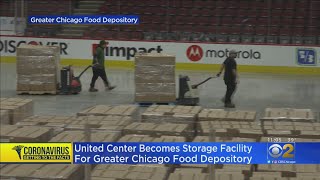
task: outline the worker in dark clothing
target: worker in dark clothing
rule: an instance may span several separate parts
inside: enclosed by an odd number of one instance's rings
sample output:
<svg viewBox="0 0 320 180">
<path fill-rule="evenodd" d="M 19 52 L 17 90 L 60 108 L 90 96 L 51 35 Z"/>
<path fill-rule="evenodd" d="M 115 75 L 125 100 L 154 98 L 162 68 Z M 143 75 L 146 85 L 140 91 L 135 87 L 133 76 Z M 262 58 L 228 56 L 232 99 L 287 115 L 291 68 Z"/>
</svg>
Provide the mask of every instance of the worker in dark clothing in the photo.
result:
<svg viewBox="0 0 320 180">
<path fill-rule="evenodd" d="M 225 70 L 224 75 L 224 81 L 227 87 L 226 93 L 224 98 L 222 100 L 224 101 L 225 105 L 225 107 L 229 108 L 233 108 L 236 106 L 232 103 L 231 99 L 236 89 L 237 85 L 239 82 L 237 68 L 237 64 L 235 60 L 237 53 L 234 49 L 229 52 L 229 56 L 224 62 L 221 66 L 220 72 L 216 75 L 219 77 L 223 71 L 224 70 Z"/>
<path fill-rule="evenodd" d="M 102 40 L 101 40 L 98 47 L 96 49 L 94 53 L 93 64 L 92 62 L 93 76 L 91 82 L 89 91 L 92 92 L 97 92 L 98 90 L 94 88 L 96 80 L 99 78 L 97 77 L 101 77 L 104 82 L 106 89 L 107 90 L 111 90 L 115 88 L 115 86 L 111 86 L 107 78 L 105 68 L 105 64 L 104 66 L 105 60 L 105 55 L 104 51 L 106 47 L 106 41 Z"/>
</svg>

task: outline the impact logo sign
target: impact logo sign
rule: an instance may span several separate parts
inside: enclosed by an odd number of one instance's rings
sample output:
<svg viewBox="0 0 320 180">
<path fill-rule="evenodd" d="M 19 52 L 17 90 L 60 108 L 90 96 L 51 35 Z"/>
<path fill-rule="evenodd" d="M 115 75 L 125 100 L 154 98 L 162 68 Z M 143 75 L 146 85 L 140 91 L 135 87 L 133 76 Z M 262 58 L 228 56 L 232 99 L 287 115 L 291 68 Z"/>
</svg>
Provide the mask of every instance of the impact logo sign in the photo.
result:
<svg viewBox="0 0 320 180">
<path fill-rule="evenodd" d="M 202 59 L 203 55 L 203 50 L 200 46 L 196 45 L 193 45 L 191 46 L 187 49 L 186 54 L 189 60 L 194 61 L 198 61 Z"/>
<path fill-rule="evenodd" d="M 159 44 L 158 46 L 153 48 L 139 47 L 129 47 L 115 46 L 111 46 L 109 42 L 107 42 L 107 45 L 105 49 L 105 56 L 108 57 L 122 57 L 126 59 L 127 60 L 134 58 L 136 53 L 149 53 L 153 52 L 160 53 L 164 50 L 162 48 Z M 94 54 L 95 50 L 98 46 L 98 44 L 92 44 L 92 50 Z"/>
<path fill-rule="evenodd" d="M 271 162 L 275 164 L 276 163 L 280 164 L 282 163 L 286 164 L 295 163 L 295 143 L 278 143 L 276 144 L 268 144 L 268 150 L 267 148 L 268 154 L 268 160 L 269 164 Z"/>
<path fill-rule="evenodd" d="M 299 48 L 298 47 L 296 56 L 297 58 L 297 62 L 299 65 L 308 66 L 313 66 L 317 65 L 317 58 L 316 51 L 313 49 L 303 48 Z"/>
</svg>

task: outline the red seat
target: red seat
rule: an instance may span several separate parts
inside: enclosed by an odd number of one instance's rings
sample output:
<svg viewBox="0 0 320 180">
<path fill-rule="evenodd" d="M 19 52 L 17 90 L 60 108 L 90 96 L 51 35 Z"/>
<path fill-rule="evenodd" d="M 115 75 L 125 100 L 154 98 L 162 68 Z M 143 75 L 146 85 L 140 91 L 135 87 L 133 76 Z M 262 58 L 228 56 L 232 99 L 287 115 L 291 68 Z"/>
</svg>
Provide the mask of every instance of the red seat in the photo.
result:
<svg viewBox="0 0 320 180">
<path fill-rule="evenodd" d="M 305 26 L 305 24 L 306 24 L 304 19 L 302 18 L 295 18 L 297 19 L 293 19 L 293 24 L 296 26 Z"/>
<path fill-rule="evenodd" d="M 311 2 L 311 6 L 313 10 L 320 10 L 320 2 L 318 0 L 316 1 L 314 0 Z"/>
<path fill-rule="evenodd" d="M 250 4 L 251 8 L 254 9 L 267 9 L 268 5 L 266 0 L 266 2 L 252 1 Z"/>
<path fill-rule="evenodd" d="M 297 9 L 297 13 L 296 11 L 295 16 L 297 18 L 303 18 L 307 17 L 307 13 L 306 13 L 305 9 Z"/>
<path fill-rule="evenodd" d="M 266 26 L 257 26 L 256 29 L 256 34 L 259 35 L 266 35 L 267 34 L 267 30 Z"/>
<path fill-rule="evenodd" d="M 282 16 L 282 10 L 276 9 L 274 9 L 273 11 L 272 9 L 271 16 L 274 17 L 278 18 Z"/>
<path fill-rule="evenodd" d="M 270 31 L 270 35 L 278 35 L 279 33 L 279 27 L 270 27 L 269 29 Z"/>
<path fill-rule="evenodd" d="M 209 25 L 210 23 L 209 17 L 197 17 L 197 23 L 201 25 Z"/>
<path fill-rule="evenodd" d="M 256 24 L 259 25 L 263 25 L 267 26 L 269 23 L 269 19 L 267 18 L 260 18 L 258 19 Z"/>
<path fill-rule="evenodd" d="M 189 10 L 190 9 L 184 8 L 181 8 L 177 9 L 177 11 L 179 13 L 176 13 L 182 16 L 188 15 L 191 14 Z"/>
<path fill-rule="evenodd" d="M 184 30 L 182 26 L 183 25 L 179 25 L 173 24 L 170 26 L 171 31 L 173 32 L 178 31 L 179 32 Z"/>
<path fill-rule="evenodd" d="M 281 19 L 281 25 L 287 26 L 291 26 L 292 24 L 292 20 L 293 22 L 292 18 L 287 18 L 285 17 Z"/>
<path fill-rule="evenodd" d="M 216 1 L 216 7 L 221 9 L 225 9 L 227 6 L 227 2 L 225 1 Z"/>
<path fill-rule="evenodd" d="M 191 15 L 194 16 L 201 16 L 202 14 L 202 10 L 200 9 L 195 8 L 191 9 Z"/>
<path fill-rule="evenodd" d="M 250 35 L 255 33 L 255 31 L 254 26 L 248 26 L 244 27 L 242 31 L 244 35 L 245 34 L 249 34 L 247 35 L 251 34 Z"/>
<path fill-rule="evenodd" d="M 296 9 L 295 8 L 295 4 L 296 6 L 295 1 L 290 0 L 288 1 L 287 1 L 285 5 L 285 9 L 292 10 Z"/>
<path fill-rule="evenodd" d="M 231 8 L 224 10 L 224 11 L 223 15 L 226 16 L 232 16 L 230 17 L 236 16 L 237 12 L 235 9 L 229 9 Z"/>
<path fill-rule="evenodd" d="M 231 33 L 230 26 L 221 26 L 217 28 L 217 33 L 220 34 L 230 34 Z"/>
<path fill-rule="evenodd" d="M 239 4 L 238 8 L 239 7 L 241 9 L 248 9 L 249 8 L 249 4 L 248 1 L 240 1 Z"/>
<path fill-rule="evenodd" d="M 305 32 L 307 36 L 316 36 L 320 35 L 319 30 L 315 27 L 307 27 L 306 32 Z"/>
<path fill-rule="evenodd" d="M 253 10 L 249 11 L 248 10 L 247 16 L 248 14 L 248 17 L 256 18 L 257 16 L 257 15 L 256 11 L 251 11 Z"/>
<path fill-rule="evenodd" d="M 131 35 L 131 39 L 136 40 L 140 40 L 144 37 L 143 36 L 142 32 L 132 32 Z"/>
<path fill-rule="evenodd" d="M 278 17 L 272 17 L 271 20 L 271 25 L 274 26 L 278 26 L 282 23 L 280 23 L 280 18 Z"/>
<path fill-rule="evenodd" d="M 181 0 L 182 6 L 182 7 L 191 8 L 193 7 L 193 2 L 190 0 L 183 0 L 182 2 Z"/>
<path fill-rule="evenodd" d="M 209 30 L 208 26 L 201 25 L 197 25 L 197 26 L 193 28 L 193 32 L 197 32 L 208 33 L 210 29 Z"/>
<path fill-rule="evenodd" d="M 306 30 L 302 27 L 293 27 L 293 35 L 296 36 L 303 36 L 304 34 L 304 30 Z"/>
<path fill-rule="evenodd" d="M 273 2 L 271 6 L 272 9 L 277 9 L 282 10 L 284 6 L 283 5 L 281 2 L 277 2 L 275 3 Z"/>
<path fill-rule="evenodd" d="M 229 33 L 234 35 L 242 33 L 241 32 L 241 26 L 234 25 L 230 28 L 230 32 Z"/>
<path fill-rule="evenodd" d="M 292 34 L 292 29 L 289 27 L 284 27 L 280 28 L 280 35 L 285 36 L 291 36 Z"/>
<path fill-rule="evenodd" d="M 286 10 L 283 12 L 283 16 L 289 17 L 293 17 L 294 15 L 294 11 L 292 10 Z"/>
<path fill-rule="evenodd" d="M 224 25 L 232 25 L 233 23 L 233 19 L 230 17 L 221 17 L 221 24 Z"/>
</svg>

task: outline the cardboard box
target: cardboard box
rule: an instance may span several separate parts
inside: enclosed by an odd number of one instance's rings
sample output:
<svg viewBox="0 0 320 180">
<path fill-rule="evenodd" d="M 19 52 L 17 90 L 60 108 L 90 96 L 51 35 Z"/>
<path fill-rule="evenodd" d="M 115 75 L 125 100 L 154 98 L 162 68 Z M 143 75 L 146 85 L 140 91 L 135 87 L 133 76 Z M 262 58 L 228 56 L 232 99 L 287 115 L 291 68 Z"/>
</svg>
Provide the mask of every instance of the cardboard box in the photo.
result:
<svg viewBox="0 0 320 180">
<path fill-rule="evenodd" d="M 23 119 L 33 115 L 33 101 L 30 99 L 12 98 L 7 98 L 0 102 L 0 110 L 7 110 L 9 115 L 9 124 L 13 125 L 14 124 L 15 124 Z"/>
<path fill-rule="evenodd" d="M 159 124 L 155 123 L 141 123 L 135 122 L 125 127 L 123 131 L 124 131 L 125 134 L 139 134 L 155 136 L 167 135 L 178 136 L 187 136 L 190 134 L 188 133 L 191 127 L 186 124 L 182 124 L 164 123 Z"/>
<path fill-rule="evenodd" d="M 162 165 L 124 165 L 118 164 L 120 165 L 99 165 L 94 168 L 91 175 L 92 178 L 102 178 L 107 179 L 111 178 L 118 179 L 130 179 L 151 180 L 165 180 L 168 175 L 170 168 L 166 167 Z"/>
<path fill-rule="evenodd" d="M 59 134 L 53 137 L 49 142 L 82 142 L 86 141 L 84 131 L 64 131 Z M 91 136 L 91 142 L 113 142 L 117 141 L 120 137 L 120 133 L 114 132 L 104 132 L 92 131 Z"/>
<path fill-rule="evenodd" d="M 0 124 L 10 124 L 9 111 L 10 110 L 4 110 L 0 109 Z"/>
<path fill-rule="evenodd" d="M 52 136 L 53 132 L 54 131 L 50 128 L 37 126 L 27 126 L 9 125 L 1 125 L 0 130 L 0 138 L 3 139 L 10 139 L 11 142 L 48 142 Z"/>
<path fill-rule="evenodd" d="M 127 116 L 135 116 L 138 112 L 138 107 L 134 105 L 120 105 L 116 106 L 106 105 L 99 105 L 91 107 L 90 107 L 76 114 L 79 116 L 91 116 L 89 115 L 98 116 L 106 116 L 110 115 Z"/>
<path fill-rule="evenodd" d="M 260 120 L 265 121 L 288 121 L 307 122 L 312 122 L 316 121 L 314 114 L 311 109 L 302 109 L 284 108 L 266 108 L 264 117 Z"/>
<path fill-rule="evenodd" d="M 215 121 L 219 120 L 228 121 L 246 121 L 251 122 L 255 121 L 256 117 L 256 112 L 252 111 L 227 111 L 223 109 L 204 109 L 200 112 L 199 117 L 199 121 Z"/>
<path fill-rule="evenodd" d="M 154 105 L 147 108 L 147 109 L 142 115 L 142 121 L 145 122 L 165 122 L 180 123 L 184 123 L 191 124 L 196 122 L 198 117 L 198 113 L 200 112 L 201 108 L 200 106 L 193 106 L 195 107 L 187 106 L 176 106 L 158 105 Z"/>
<path fill-rule="evenodd" d="M 117 141 L 120 142 L 186 142 L 186 138 L 185 137 L 177 136 L 168 136 L 152 137 L 148 135 L 144 135 L 130 134 L 131 135 L 126 135 L 122 137 Z"/>
<path fill-rule="evenodd" d="M 47 180 L 52 179 L 63 180 L 67 180 L 82 179 L 84 176 L 84 166 L 78 165 L 72 165 L 50 164 L 27 164 L 17 165 L 9 164 L 11 165 L 7 165 L 2 169 L 1 170 L 1 176 L 0 174 L 1 179 L 6 178 L 27 179 L 32 179 Z"/>
</svg>

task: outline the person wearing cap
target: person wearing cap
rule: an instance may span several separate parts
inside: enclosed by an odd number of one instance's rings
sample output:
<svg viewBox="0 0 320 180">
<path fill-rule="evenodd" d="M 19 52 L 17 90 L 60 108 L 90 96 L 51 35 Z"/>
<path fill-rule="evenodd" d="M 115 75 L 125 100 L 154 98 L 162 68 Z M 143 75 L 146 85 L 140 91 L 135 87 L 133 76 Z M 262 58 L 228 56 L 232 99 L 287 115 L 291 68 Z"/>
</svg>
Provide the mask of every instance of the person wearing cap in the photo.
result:
<svg viewBox="0 0 320 180">
<path fill-rule="evenodd" d="M 105 68 L 105 64 L 104 66 L 105 60 L 105 55 L 104 51 L 106 47 L 107 43 L 106 41 L 102 40 L 101 40 L 99 44 L 94 53 L 93 64 L 92 62 L 93 76 L 90 84 L 90 88 L 89 91 L 92 92 L 96 92 L 99 90 L 95 89 L 95 83 L 99 76 L 100 77 L 101 77 L 104 82 L 106 89 L 107 90 L 111 90 L 115 88 L 115 86 L 111 86 L 107 78 Z"/>
<path fill-rule="evenodd" d="M 222 101 L 224 101 L 225 105 L 225 107 L 229 108 L 233 108 L 236 106 L 232 103 L 231 99 L 236 89 L 238 82 L 239 84 L 237 69 L 237 64 L 235 60 L 235 59 L 237 56 L 237 51 L 233 50 L 232 49 L 229 53 L 229 57 L 225 60 L 221 66 L 220 72 L 216 75 L 219 77 L 223 71 L 224 69 L 224 81 L 227 87 L 226 93 Z"/>
</svg>

